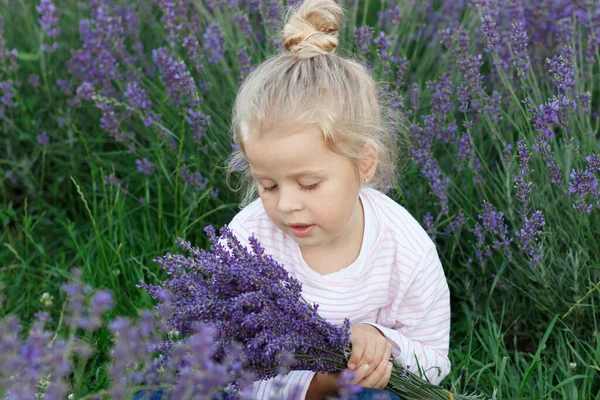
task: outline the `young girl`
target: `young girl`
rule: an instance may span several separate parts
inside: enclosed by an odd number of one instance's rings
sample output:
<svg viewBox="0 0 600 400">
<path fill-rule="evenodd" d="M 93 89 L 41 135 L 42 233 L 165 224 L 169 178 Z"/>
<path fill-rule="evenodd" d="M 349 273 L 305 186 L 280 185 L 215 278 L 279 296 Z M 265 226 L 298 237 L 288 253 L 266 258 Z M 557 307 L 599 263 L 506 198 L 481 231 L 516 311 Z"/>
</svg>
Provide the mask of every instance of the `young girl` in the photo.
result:
<svg viewBox="0 0 600 400">
<path fill-rule="evenodd" d="M 260 64 L 243 82 L 233 108 L 232 130 L 236 149 L 230 160 L 230 172 L 241 172 L 244 207 L 228 225 L 244 245 L 249 246 L 247 238 L 253 234 L 271 255 L 303 284 L 303 296 L 308 303 L 319 303 L 319 314 L 334 324 L 342 324 L 345 318 L 350 318 L 352 351 L 348 366 L 355 374 L 355 382 L 365 388 L 382 389 L 388 383 L 391 371 L 390 356 L 415 373 L 422 369 L 431 383 L 438 384 L 449 372 L 448 348 L 450 319 L 449 291 L 435 246 L 418 222 L 402 207 L 382 192 L 394 184 L 397 159 L 397 141 L 393 115 L 385 113 L 385 100 L 380 100 L 375 82 L 369 72 L 358 62 L 333 54 L 343 16 L 343 9 L 332 0 L 306 0 L 299 8 L 290 11 L 283 33 L 283 53 Z M 322 399 L 337 393 L 337 374 L 318 374 L 308 371 L 294 371 L 286 376 L 255 383 L 253 398 L 264 400 L 277 396 L 313 399 Z"/>
</svg>

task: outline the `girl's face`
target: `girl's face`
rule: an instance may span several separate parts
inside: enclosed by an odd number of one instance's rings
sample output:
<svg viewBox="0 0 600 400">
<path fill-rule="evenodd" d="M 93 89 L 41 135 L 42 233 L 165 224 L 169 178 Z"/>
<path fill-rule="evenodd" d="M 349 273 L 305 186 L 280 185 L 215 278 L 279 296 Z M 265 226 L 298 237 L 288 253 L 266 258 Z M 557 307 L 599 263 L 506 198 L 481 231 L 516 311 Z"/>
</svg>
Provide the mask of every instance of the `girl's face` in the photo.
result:
<svg viewBox="0 0 600 400">
<path fill-rule="evenodd" d="M 362 234 L 362 212 L 358 196 L 364 176 L 361 167 L 357 170 L 349 159 L 334 152 L 326 147 L 321 133 L 315 127 L 287 135 L 267 135 L 260 138 L 251 138 L 245 143 L 244 148 L 252 174 L 257 184 L 259 194 L 267 214 L 278 227 L 297 242 L 301 248 L 335 248 L 345 243 L 356 234 Z"/>
</svg>

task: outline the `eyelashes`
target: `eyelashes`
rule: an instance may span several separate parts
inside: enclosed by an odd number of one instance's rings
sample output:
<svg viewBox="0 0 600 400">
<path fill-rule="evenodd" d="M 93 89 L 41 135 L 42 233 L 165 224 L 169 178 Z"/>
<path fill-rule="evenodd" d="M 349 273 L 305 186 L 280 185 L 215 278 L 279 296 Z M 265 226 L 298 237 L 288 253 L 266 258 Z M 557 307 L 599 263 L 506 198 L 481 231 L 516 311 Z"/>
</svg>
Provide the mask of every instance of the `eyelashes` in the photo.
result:
<svg viewBox="0 0 600 400">
<path fill-rule="evenodd" d="M 317 183 L 312 185 L 306 186 L 300 186 L 301 188 L 301 190 L 307 191 L 311 191 L 317 189 L 320 183 Z M 266 192 L 272 192 L 276 190 L 278 186 L 279 185 L 273 185 L 275 186 L 267 187 L 263 187 L 263 190 Z"/>
</svg>

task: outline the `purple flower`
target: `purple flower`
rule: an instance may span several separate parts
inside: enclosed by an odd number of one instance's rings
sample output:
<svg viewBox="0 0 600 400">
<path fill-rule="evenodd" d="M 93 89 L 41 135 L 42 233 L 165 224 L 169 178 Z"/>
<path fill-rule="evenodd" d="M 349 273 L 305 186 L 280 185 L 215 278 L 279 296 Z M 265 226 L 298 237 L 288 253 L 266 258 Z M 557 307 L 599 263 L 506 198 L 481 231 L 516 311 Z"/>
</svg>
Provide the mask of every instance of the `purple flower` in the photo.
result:
<svg viewBox="0 0 600 400">
<path fill-rule="evenodd" d="M 504 221 L 504 213 L 495 211 L 490 203 L 484 201 L 483 206 L 483 213 L 478 215 L 478 217 L 484 230 L 492 234 L 494 238 L 494 243 L 493 241 L 494 248 L 501 248 L 509 261 L 511 261 L 512 257 L 509 246 L 513 239 L 508 236 L 508 227 Z M 477 239 L 482 242 L 482 235 Z"/>
<path fill-rule="evenodd" d="M 124 95 L 130 107 L 135 111 L 147 110 L 151 108 L 151 103 L 145 90 L 141 86 L 139 82 L 136 79 L 135 81 L 129 82 L 125 85 L 125 90 Z"/>
<path fill-rule="evenodd" d="M 522 229 L 514 234 L 521 239 L 519 245 L 522 251 L 529 255 L 532 259 L 531 268 L 534 268 L 538 263 L 540 256 L 540 248 L 539 243 L 536 242 L 536 236 L 541 233 L 541 229 L 545 224 L 545 220 L 542 212 L 538 210 L 529 218 L 525 217 Z"/>
<path fill-rule="evenodd" d="M 218 24 L 213 22 L 206 30 L 203 36 L 204 42 L 203 50 L 210 53 L 207 58 L 209 63 L 217 64 L 223 59 L 225 51 L 225 47 L 223 39 L 223 33 Z"/>
<path fill-rule="evenodd" d="M 436 236 L 436 230 L 434 221 L 433 217 L 429 211 L 423 218 L 423 226 L 426 231 L 432 240 L 435 240 Z"/>
<path fill-rule="evenodd" d="M 459 144 L 457 156 L 458 160 L 465 159 L 469 160 L 473 154 L 473 149 L 471 137 L 468 131 L 463 134 L 459 140 Z"/>
<path fill-rule="evenodd" d="M 383 61 L 391 61 L 392 59 L 391 55 L 388 52 L 389 47 L 393 44 L 393 37 L 386 37 L 386 33 L 384 31 L 380 31 L 378 37 L 373 40 L 373 42 L 376 46 L 378 57 Z"/>
<path fill-rule="evenodd" d="M 17 181 L 13 171 L 6 171 L 5 175 L 6 179 L 10 181 L 10 182 L 14 184 Z"/>
<path fill-rule="evenodd" d="M 536 143 L 532 147 L 535 151 L 541 154 L 550 174 L 552 183 L 560 187 L 564 186 L 563 185 L 563 177 L 560 168 L 556 163 L 553 156 L 554 152 L 551 151 L 550 145 L 542 135 L 538 135 L 536 138 Z"/>
<path fill-rule="evenodd" d="M 144 159 L 136 159 L 136 161 L 137 169 L 145 175 L 149 175 L 155 172 L 155 167 L 154 163 L 148 161 L 146 157 L 142 158 Z"/>
<path fill-rule="evenodd" d="M 209 182 L 207 178 L 203 178 L 199 171 L 195 173 L 190 172 L 186 167 L 181 170 L 180 176 L 184 183 L 188 185 L 193 186 L 194 190 L 198 191 L 202 191 L 207 187 Z"/>
<path fill-rule="evenodd" d="M 199 143 L 204 136 L 207 130 L 207 126 L 210 124 L 211 120 L 210 116 L 205 115 L 204 113 L 198 110 L 195 111 L 189 108 L 185 117 L 187 122 L 191 125 L 193 134 L 194 134 L 193 138 L 195 143 Z"/>
<path fill-rule="evenodd" d="M 4 115 L 4 108 L 9 107 L 14 108 L 18 106 L 18 103 L 14 101 L 15 93 L 13 80 L 8 79 L 4 82 L 0 81 L 0 119 L 2 119 Z"/>
<path fill-rule="evenodd" d="M 575 76 L 574 67 L 572 59 L 574 56 L 574 52 L 572 48 L 568 47 L 564 47 L 560 55 L 558 55 L 546 60 L 549 67 L 549 71 L 552 75 L 552 80 L 560 90 L 566 90 L 575 86 Z"/>
<path fill-rule="evenodd" d="M 592 209 L 592 204 L 588 204 L 585 200 L 586 196 L 596 200 L 596 206 L 600 208 L 600 187 L 597 179 L 594 174 L 594 171 L 597 166 L 594 163 L 594 159 L 592 159 L 593 169 L 588 168 L 583 172 L 572 171 L 569 183 L 569 193 L 578 197 L 573 207 L 579 211 L 590 213 Z"/>
<path fill-rule="evenodd" d="M 46 133 L 46 131 L 41 131 L 43 132 L 39 135 L 37 135 L 37 143 L 43 146 L 44 147 L 48 147 L 50 142 L 50 140 Z"/>
<path fill-rule="evenodd" d="M 52 37 L 56 37 L 59 32 L 59 28 L 55 25 L 57 25 L 59 21 L 58 17 L 59 13 L 55 6 L 51 1 L 47 0 L 41 0 L 39 5 L 35 7 L 39 14 L 40 13 L 41 17 L 38 22 L 46 32 L 47 36 Z"/>
<path fill-rule="evenodd" d="M 511 37 L 511 42 L 512 54 L 511 61 L 517 72 L 517 76 L 522 77 L 530 70 L 530 61 L 527 47 L 529 40 L 527 33 L 522 23 L 517 22 L 512 24 Z"/>
<path fill-rule="evenodd" d="M 592 155 L 586 157 L 586 160 L 588 164 L 587 168 L 590 173 L 599 172 L 600 170 L 600 156 L 598 155 Z"/>
<path fill-rule="evenodd" d="M 232 20 L 233 24 L 239 28 L 241 32 L 245 37 L 249 37 L 253 34 L 253 30 L 252 26 L 249 21 L 248 16 L 242 11 L 236 11 L 232 16 Z"/>
<path fill-rule="evenodd" d="M 240 70 L 240 75 L 238 78 L 238 85 L 242 85 L 241 84 L 245 78 L 254 68 L 251 64 L 252 56 L 247 54 L 246 48 L 242 48 L 238 53 L 238 58 Z"/>
<path fill-rule="evenodd" d="M 30 74 L 28 78 L 28 83 L 34 88 L 39 86 L 40 82 L 40 80 L 39 75 L 35 74 Z"/>
<path fill-rule="evenodd" d="M 420 108 L 419 97 L 419 88 L 418 84 L 414 83 L 411 87 L 411 104 L 412 108 L 415 112 Z"/>
<path fill-rule="evenodd" d="M 486 39 L 487 45 L 487 51 L 497 55 L 502 51 L 502 39 L 496 27 L 496 22 L 494 18 L 491 14 L 487 13 L 482 16 L 482 26 L 481 30 L 483 34 Z"/>
<path fill-rule="evenodd" d="M 152 51 L 153 59 L 162 75 L 162 81 L 171 99 L 175 105 L 186 104 L 193 108 L 197 107 L 201 102 L 194 80 L 183 61 L 176 59 L 173 54 L 165 47 Z"/>
<path fill-rule="evenodd" d="M 373 28 L 365 25 L 366 26 L 356 27 L 354 31 L 354 39 L 355 45 L 360 52 L 364 53 L 368 53 L 370 48 L 371 44 L 373 44 Z"/>
<path fill-rule="evenodd" d="M 318 315 L 316 307 L 309 306 L 301 297 L 301 283 L 287 273 L 284 267 L 267 254 L 254 237 L 248 238 L 251 249 L 244 247 L 228 228 L 222 228 L 220 238 L 216 236 L 213 227 L 206 227 L 212 244 L 210 253 L 199 249 L 180 239 L 177 244 L 184 250 L 190 252 L 190 257 L 168 254 L 156 260 L 171 277 L 162 287 L 141 284 L 153 297 L 160 298 L 160 291 L 168 290 L 172 313 L 168 321 L 169 326 L 184 335 L 193 332 L 193 323 L 202 321 L 209 322 L 217 329 L 216 358 L 220 356 L 231 343 L 241 343 L 250 369 L 261 379 L 275 376 L 278 369 L 277 355 L 284 351 L 311 356 L 295 359 L 290 368 L 318 371 L 335 371 L 344 368 L 347 360 L 343 354 L 349 343 L 349 320 L 339 327 L 328 323 Z M 323 355 L 319 349 L 328 349 L 327 361 L 323 360 Z"/>
<path fill-rule="evenodd" d="M 519 164 L 521 168 L 521 173 L 517 176 L 513 178 L 518 192 L 517 196 L 523 207 L 520 211 L 521 215 L 523 216 L 527 215 L 531 192 L 533 187 L 533 183 L 526 180 L 529 175 L 531 175 L 531 171 L 529 170 L 528 163 L 531 155 L 524 140 L 520 140 L 517 144 L 518 156 Z"/>
<path fill-rule="evenodd" d="M 446 235 L 450 235 L 459 231 L 462 226 L 467 222 L 467 220 L 463 213 L 461 212 L 447 225 L 444 232 Z"/>
</svg>

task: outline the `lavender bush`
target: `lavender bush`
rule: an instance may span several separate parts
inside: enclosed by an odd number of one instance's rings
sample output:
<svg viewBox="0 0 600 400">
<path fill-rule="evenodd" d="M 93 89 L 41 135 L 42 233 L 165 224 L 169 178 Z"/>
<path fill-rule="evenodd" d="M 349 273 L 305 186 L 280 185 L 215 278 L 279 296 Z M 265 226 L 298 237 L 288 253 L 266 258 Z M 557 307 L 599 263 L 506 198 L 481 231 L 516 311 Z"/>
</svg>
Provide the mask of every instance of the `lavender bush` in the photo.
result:
<svg viewBox="0 0 600 400">
<path fill-rule="evenodd" d="M 233 344 L 222 350 L 218 362 L 214 361 L 215 345 L 215 330 L 209 326 L 198 324 L 190 324 L 187 338 L 173 343 L 167 348 L 164 344 L 164 337 L 174 337 L 164 322 L 169 313 L 162 315 L 152 311 L 142 311 L 136 320 L 124 317 L 116 317 L 106 323 L 102 316 L 113 308 L 111 291 L 101 290 L 91 293 L 91 286 L 80 283 L 80 271 L 73 270 L 74 280 L 61 287 L 67 298 L 64 320 L 64 326 L 53 327 L 48 312 L 37 313 L 24 339 L 20 321 L 15 315 L 0 319 L 0 352 L 3 361 L 0 366 L 0 386 L 9 400 L 49 399 L 131 399 L 137 392 L 150 393 L 159 390 L 169 391 L 169 398 L 180 399 L 204 398 L 248 398 L 248 393 L 243 391 L 253 381 L 253 375 L 241 368 L 245 363 L 243 356 Z M 85 379 L 83 374 L 90 360 L 96 356 L 89 340 L 92 335 L 107 327 L 113 343 L 107 352 L 106 374 L 109 381 L 109 386 L 95 393 L 84 393 Z M 163 312 L 168 309 L 168 302 L 162 308 Z"/>
<path fill-rule="evenodd" d="M 436 0 L 354 1 L 343 2 L 349 13 L 340 36 L 340 54 L 352 54 L 368 65 L 393 100 L 391 106 L 407 120 L 410 165 L 392 196 L 421 221 L 438 246 L 451 288 L 453 307 L 451 357 L 455 368 L 442 385 L 460 392 L 478 392 L 498 398 L 593 398 L 600 389 L 597 306 L 600 277 L 599 140 L 600 6 L 596 1 Z M 268 0 L 138 1 L 122 0 L 0 1 L 0 190 L 0 275 L 6 298 L 1 314 L 18 314 L 27 327 L 34 325 L 36 312 L 47 310 L 51 324 L 59 324 L 63 298 L 58 286 L 72 265 L 81 265 L 83 278 L 93 286 L 113 289 L 115 312 L 132 315 L 153 305 L 135 286 L 141 280 L 157 284 L 166 274 L 150 260 L 173 249 L 173 238 L 182 237 L 193 243 L 206 244 L 200 226 L 226 224 L 236 211 L 236 199 L 225 184 L 223 163 L 232 148 L 228 132 L 230 107 L 239 84 L 258 62 L 281 47 L 277 34 L 287 5 L 299 3 Z M 105 371 L 106 359 L 94 356 L 81 374 L 87 391 L 102 391 L 107 381 L 94 371 Z M 105 335 L 99 335 L 98 354 L 105 354 L 110 344 Z M 39 300 L 46 291 L 58 308 L 47 308 Z"/>
</svg>

